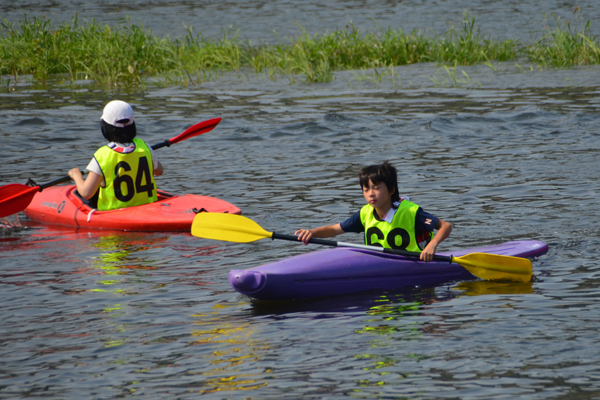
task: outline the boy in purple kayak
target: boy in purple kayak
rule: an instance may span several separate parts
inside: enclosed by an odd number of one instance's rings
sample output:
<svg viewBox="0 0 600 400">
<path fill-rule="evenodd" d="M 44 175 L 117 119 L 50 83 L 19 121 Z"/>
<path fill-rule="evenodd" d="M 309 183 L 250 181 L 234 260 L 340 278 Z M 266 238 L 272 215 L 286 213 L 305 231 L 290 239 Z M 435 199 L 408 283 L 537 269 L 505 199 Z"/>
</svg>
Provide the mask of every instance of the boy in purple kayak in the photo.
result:
<svg viewBox="0 0 600 400">
<path fill-rule="evenodd" d="M 381 164 L 364 167 L 359 172 L 359 181 L 367 204 L 346 221 L 333 225 L 328 225 L 310 229 L 299 229 L 295 233 L 306 245 L 311 238 L 324 238 L 331 237 L 348 232 L 365 233 L 365 244 L 387 248 L 397 248 L 421 253 L 420 259 L 424 261 L 431 261 L 439 244 L 449 236 L 452 230 L 451 224 L 422 210 L 422 208 L 405 198 L 400 198 L 398 191 L 397 174 L 396 168 L 386 161 Z"/>
</svg>

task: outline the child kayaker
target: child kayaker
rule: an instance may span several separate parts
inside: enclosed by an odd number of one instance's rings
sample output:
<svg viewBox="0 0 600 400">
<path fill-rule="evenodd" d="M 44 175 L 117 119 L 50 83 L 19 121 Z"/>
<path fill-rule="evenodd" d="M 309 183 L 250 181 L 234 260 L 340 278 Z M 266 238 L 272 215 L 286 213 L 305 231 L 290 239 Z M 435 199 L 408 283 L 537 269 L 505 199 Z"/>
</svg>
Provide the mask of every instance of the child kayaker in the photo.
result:
<svg viewBox="0 0 600 400">
<path fill-rule="evenodd" d="M 84 181 L 81 171 L 77 167 L 70 170 L 69 175 L 76 183 L 78 194 L 93 207 L 99 210 L 108 210 L 147 204 L 157 200 L 157 193 L 156 186 L 153 176 L 160 176 L 163 172 L 163 167 L 151 148 L 144 141 L 135 138 L 137 131 L 135 126 L 133 109 L 128 103 L 118 100 L 109 102 L 105 107 L 100 122 L 102 135 L 109 143 L 97 150 L 86 169 L 90 172 Z"/>
<path fill-rule="evenodd" d="M 398 248 L 416 252 L 421 252 L 420 259 L 426 261 L 432 261 L 438 245 L 448 237 L 453 229 L 451 224 L 424 211 L 417 205 L 398 195 L 397 170 L 386 161 L 381 164 L 364 167 L 359 172 L 359 181 L 367 204 L 346 221 L 333 225 L 329 225 L 311 229 L 300 229 L 294 233 L 306 244 L 312 238 L 323 238 L 335 236 L 347 232 L 365 233 L 365 244 L 389 248 Z M 433 230 L 438 230 L 434 236 Z"/>
</svg>

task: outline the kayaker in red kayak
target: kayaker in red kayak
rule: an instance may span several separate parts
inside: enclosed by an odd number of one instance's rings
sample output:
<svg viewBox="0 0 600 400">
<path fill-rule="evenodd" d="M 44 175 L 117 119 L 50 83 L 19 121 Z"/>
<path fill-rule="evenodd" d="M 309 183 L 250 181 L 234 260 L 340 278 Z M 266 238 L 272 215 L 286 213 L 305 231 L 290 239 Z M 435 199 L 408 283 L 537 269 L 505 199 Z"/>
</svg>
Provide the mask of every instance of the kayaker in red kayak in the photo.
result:
<svg viewBox="0 0 600 400">
<path fill-rule="evenodd" d="M 364 167 L 359 172 L 359 181 L 367 204 L 346 221 L 333 225 L 328 225 L 310 229 L 301 229 L 295 232 L 299 239 L 307 243 L 309 239 L 331 237 L 348 232 L 365 233 L 365 244 L 389 248 L 398 248 L 416 252 L 421 252 L 420 259 L 426 261 L 432 261 L 438 245 L 448 237 L 453 229 L 451 224 L 422 210 L 422 208 L 405 198 L 400 198 L 398 191 L 397 172 L 395 168 L 386 161 L 381 164 Z M 434 236 L 433 230 L 437 230 Z"/>
<path fill-rule="evenodd" d="M 157 200 L 156 184 L 153 177 L 163 175 L 163 167 L 151 148 L 143 140 L 135 138 L 137 131 L 135 126 L 133 109 L 127 102 L 116 100 L 108 103 L 105 107 L 100 121 L 102 134 L 109 143 L 97 150 L 87 167 L 89 174 L 85 181 L 79 168 L 74 168 L 69 171 L 69 176 L 75 181 L 78 194 L 84 199 L 89 201 L 89 205 L 100 210 L 109 210 L 152 203 Z"/>
</svg>

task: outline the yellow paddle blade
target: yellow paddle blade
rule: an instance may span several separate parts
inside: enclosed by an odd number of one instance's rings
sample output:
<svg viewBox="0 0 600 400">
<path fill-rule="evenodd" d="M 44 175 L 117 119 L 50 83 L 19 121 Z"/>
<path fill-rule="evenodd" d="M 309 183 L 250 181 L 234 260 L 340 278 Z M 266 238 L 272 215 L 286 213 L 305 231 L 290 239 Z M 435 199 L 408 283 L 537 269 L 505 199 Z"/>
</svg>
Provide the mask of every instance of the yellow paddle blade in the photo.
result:
<svg viewBox="0 0 600 400">
<path fill-rule="evenodd" d="M 194 236 L 209 239 L 234 242 L 243 243 L 249 243 L 260 239 L 272 237 L 272 233 L 266 231 L 255 222 L 243 216 L 234 214 L 202 212 L 196 215 L 192 224 L 191 233 Z"/>
<path fill-rule="evenodd" d="M 524 258 L 483 253 L 473 253 L 458 257 L 453 257 L 452 261 L 457 263 L 464 267 L 471 273 L 476 276 L 486 280 L 506 280 L 518 282 L 530 282 L 532 275 L 532 265 L 530 260 Z"/>
</svg>

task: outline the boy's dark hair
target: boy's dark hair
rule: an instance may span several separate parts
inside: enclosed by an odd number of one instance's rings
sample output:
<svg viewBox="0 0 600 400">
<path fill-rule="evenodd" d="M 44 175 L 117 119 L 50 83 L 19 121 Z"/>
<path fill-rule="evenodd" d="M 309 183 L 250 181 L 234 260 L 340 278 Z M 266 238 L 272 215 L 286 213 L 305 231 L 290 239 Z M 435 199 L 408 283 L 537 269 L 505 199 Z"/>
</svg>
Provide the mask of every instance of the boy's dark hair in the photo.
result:
<svg viewBox="0 0 600 400">
<path fill-rule="evenodd" d="M 132 142 L 133 138 L 135 138 L 137 133 L 136 127 L 134 122 L 124 127 L 116 127 L 108 123 L 101 119 L 101 130 L 103 135 L 109 142 L 128 143 Z"/>
<path fill-rule="evenodd" d="M 382 183 L 385 184 L 389 192 L 393 192 L 391 196 L 393 202 L 400 201 L 397 177 L 397 169 L 387 162 L 389 161 L 384 161 L 383 164 L 367 166 L 360 169 L 359 174 L 359 181 L 361 188 L 369 186 L 369 180 L 375 185 Z"/>
</svg>

